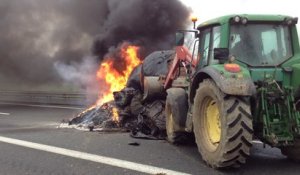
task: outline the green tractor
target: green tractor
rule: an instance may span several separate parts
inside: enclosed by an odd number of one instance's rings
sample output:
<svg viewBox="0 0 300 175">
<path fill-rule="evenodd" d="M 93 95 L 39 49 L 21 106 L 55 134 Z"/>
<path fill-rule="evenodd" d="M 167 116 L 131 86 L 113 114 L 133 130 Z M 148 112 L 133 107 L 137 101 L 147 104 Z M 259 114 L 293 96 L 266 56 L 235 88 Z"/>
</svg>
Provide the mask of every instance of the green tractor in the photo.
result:
<svg viewBox="0 0 300 175">
<path fill-rule="evenodd" d="M 292 159 L 300 159 L 300 117 L 299 113 L 300 85 L 300 52 L 296 24 L 298 19 L 287 16 L 275 15 L 228 15 L 202 23 L 196 29 L 188 32 L 194 32 L 196 38 L 193 52 L 191 56 L 192 60 L 187 61 L 182 56 L 179 62 L 183 62 L 188 64 L 176 64 L 187 69 L 184 79 L 180 74 L 181 71 L 171 71 L 164 86 L 167 92 L 166 107 L 166 128 L 169 142 L 175 142 L 184 133 L 189 132 L 194 133 L 198 149 L 204 161 L 213 168 L 238 167 L 244 163 L 249 155 L 253 139 L 259 139 L 265 144 L 281 149 L 283 154 Z M 177 47 L 183 45 L 184 37 L 187 31 L 182 31 L 177 34 Z"/>
</svg>

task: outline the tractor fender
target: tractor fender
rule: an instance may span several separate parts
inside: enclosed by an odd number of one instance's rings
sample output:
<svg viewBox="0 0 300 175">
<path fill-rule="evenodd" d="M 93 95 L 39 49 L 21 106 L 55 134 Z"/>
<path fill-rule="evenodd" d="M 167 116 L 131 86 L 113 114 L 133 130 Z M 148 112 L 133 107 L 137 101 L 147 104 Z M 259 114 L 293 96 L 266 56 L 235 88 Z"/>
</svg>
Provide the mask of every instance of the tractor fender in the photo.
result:
<svg viewBox="0 0 300 175">
<path fill-rule="evenodd" d="M 223 76 L 221 72 L 212 67 L 205 67 L 194 74 L 190 89 L 190 102 L 193 103 L 194 99 L 194 97 L 199 86 L 199 83 L 203 81 L 205 79 L 212 79 L 217 85 L 223 93 L 231 95 L 246 96 L 251 96 L 255 94 L 256 93 L 256 89 L 251 77 L 247 77 L 237 78 L 237 76 L 227 77 Z"/>
</svg>

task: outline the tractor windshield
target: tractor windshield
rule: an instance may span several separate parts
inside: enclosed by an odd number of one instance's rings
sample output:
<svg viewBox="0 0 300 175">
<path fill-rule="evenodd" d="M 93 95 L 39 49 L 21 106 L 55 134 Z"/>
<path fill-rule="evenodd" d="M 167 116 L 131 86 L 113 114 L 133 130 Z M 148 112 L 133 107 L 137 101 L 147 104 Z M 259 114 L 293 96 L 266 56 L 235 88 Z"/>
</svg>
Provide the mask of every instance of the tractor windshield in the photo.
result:
<svg viewBox="0 0 300 175">
<path fill-rule="evenodd" d="M 276 66 L 280 64 L 292 56 L 291 39 L 289 30 L 288 26 L 277 24 L 249 24 L 245 25 L 231 25 L 229 46 L 230 54 L 235 56 L 237 60 L 245 63 L 251 66 Z"/>
</svg>

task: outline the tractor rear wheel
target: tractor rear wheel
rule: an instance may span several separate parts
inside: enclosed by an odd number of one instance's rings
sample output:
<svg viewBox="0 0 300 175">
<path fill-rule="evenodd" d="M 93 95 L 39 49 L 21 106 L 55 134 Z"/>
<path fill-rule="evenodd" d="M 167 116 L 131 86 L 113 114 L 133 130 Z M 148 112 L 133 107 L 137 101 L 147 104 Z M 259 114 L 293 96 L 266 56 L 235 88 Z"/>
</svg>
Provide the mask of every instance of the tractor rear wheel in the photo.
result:
<svg viewBox="0 0 300 175">
<path fill-rule="evenodd" d="M 172 143 L 179 143 L 184 142 L 185 138 L 185 125 L 188 109 L 188 105 L 186 92 L 181 88 L 171 88 L 167 90 L 167 95 L 165 111 L 166 117 L 166 124 L 167 140 Z"/>
<path fill-rule="evenodd" d="M 251 143 L 253 135 L 252 117 L 250 110 L 250 104 L 242 97 L 231 96 L 223 93 L 212 80 L 206 79 L 199 86 L 194 99 L 193 114 L 193 125 L 197 146 L 203 160 L 210 166 L 214 168 L 233 167 L 238 167 L 245 162 L 250 153 Z"/>
</svg>

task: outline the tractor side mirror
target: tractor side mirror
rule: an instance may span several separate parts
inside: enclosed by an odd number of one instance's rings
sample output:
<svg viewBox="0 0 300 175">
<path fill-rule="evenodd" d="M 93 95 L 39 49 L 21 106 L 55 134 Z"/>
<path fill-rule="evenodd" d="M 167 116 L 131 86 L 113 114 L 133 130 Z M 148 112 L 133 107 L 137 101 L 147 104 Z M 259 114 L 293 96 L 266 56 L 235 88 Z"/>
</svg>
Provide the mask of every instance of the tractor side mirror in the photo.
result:
<svg viewBox="0 0 300 175">
<path fill-rule="evenodd" d="M 223 63 L 228 60 L 229 54 L 229 49 L 227 48 L 215 48 L 214 51 L 214 57 L 215 59 L 220 61 L 220 63 Z"/>
<path fill-rule="evenodd" d="M 180 46 L 184 45 L 184 40 L 185 36 L 184 38 L 184 33 L 182 32 L 176 32 L 176 46 Z"/>
</svg>

